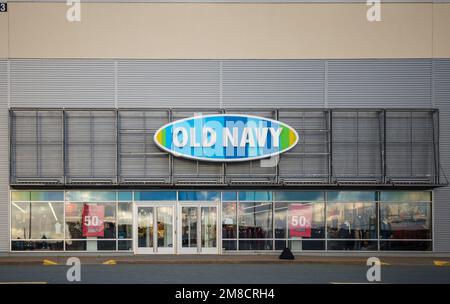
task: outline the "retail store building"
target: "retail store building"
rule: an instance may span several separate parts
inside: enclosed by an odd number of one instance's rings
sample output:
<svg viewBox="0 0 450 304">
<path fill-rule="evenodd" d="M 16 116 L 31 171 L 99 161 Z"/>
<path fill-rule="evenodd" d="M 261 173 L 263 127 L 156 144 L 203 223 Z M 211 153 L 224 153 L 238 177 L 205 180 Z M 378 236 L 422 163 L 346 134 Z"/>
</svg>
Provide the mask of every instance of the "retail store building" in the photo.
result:
<svg viewBox="0 0 450 304">
<path fill-rule="evenodd" d="M 82 1 L 81 22 L 67 22 L 65 1 L 13 1 L 8 2 L 8 11 L 0 14 L 0 252 L 11 254 L 36 251 L 99 252 L 121 252 L 133 254 L 273 253 L 288 247 L 297 252 L 394 252 L 434 254 L 450 252 L 450 190 L 446 174 L 450 174 L 450 3 L 443 1 L 382 2 L 383 22 L 366 21 L 366 1 L 346 1 L 277 3 L 273 1 L 242 3 L 195 2 L 167 3 L 144 1 L 133 3 Z M 240 161 L 212 156 L 196 144 L 211 147 L 209 140 L 223 135 L 201 133 L 193 122 L 192 131 L 176 128 L 174 123 L 214 119 L 218 123 L 235 118 L 237 142 L 233 142 L 233 127 L 222 134 L 236 145 L 234 153 L 244 146 Z M 250 129 L 252 118 L 275 128 L 253 133 Z M 154 133 L 164 129 L 177 134 L 166 138 L 174 141 L 166 150 L 164 137 Z M 264 145 L 279 146 L 287 148 L 265 153 Z M 291 132 L 276 138 L 277 125 Z M 191 140 L 189 150 L 172 151 Z M 255 151 L 246 147 L 256 141 Z M 181 135 L 192 136 L 184 142 Z"/>
</svg>

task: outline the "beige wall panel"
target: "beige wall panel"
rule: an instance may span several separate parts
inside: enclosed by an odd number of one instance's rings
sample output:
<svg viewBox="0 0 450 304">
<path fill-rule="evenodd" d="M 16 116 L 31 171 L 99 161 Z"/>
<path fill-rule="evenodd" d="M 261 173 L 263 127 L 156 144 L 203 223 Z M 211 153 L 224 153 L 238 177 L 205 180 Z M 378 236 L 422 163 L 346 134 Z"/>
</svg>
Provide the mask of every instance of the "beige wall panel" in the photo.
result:
<svg viewBox="0 0 450 304">
<path fill-rule="evenodd" d="M 0 58 L 7 58 L 8 56 L 8 13 L 0 13 Z"/>
<path fill-rule="evenodd" d="M 435 4 L 434 7 L 434 57 L 439 58 L 450 58 L 450 4 Z"/>
<path fill-rule="evenodd" d="M 117 4 L 82 3 L 82 23 L 70 23 L 65 20 L 66 5 L 51 3 L 10 3 L 10 57 L 17 58 L 241 58 L 421 58 L 432 56 L 432 4 L 382 4 L 382 22 L 369 23 L 366 19 L 367 6 L 363 4 L 194 4 L 190 3 L 172 4 Z"/>
</svg>

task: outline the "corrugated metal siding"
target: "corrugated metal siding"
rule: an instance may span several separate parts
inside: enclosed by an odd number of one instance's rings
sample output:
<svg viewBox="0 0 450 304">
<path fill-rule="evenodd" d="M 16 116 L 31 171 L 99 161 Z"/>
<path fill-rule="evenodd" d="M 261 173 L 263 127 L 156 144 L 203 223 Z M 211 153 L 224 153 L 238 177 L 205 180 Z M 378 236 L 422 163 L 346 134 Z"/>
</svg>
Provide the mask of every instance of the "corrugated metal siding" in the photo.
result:
<svg viewBox="0 0 450 304">
<path fill-rule="evenodd" d="M 9 178 L 7 172 L 9 172 L 8 147 L 9 149 L 8 137 L 9 139 L 8 130 L 8 104 L 7 100 L 8 91 L 7 86 L 8 82 L 7 79 L 7 60 L 0 60 L 0 172 L 2 172 L 0 175 L 0 251 L 9 251 Z"/>
<path fill-rule="evenodd" d="M 118 94 L 118 106 L 121 107 L 194 107 L 211 107 L 215 108 L 220 106 L 220 65 L 218 61 L 200 60 L 118 60 L 117 72 Z"/>
<path fill-rule="evenodd" d="M 440 161 L 445 174 L 450 178 L 450 60 L 436 60 L 434 71 L 434 86 L 435 106 L 439 108 L 440 112 Z M 434 250 L 441 252 L 450 252 L 450 187 L 446 187 L 435 190 L 434 205 Z"/>
<path fill-rule="evenodd" d="M 42 59 L 10 60 L 11 68 L 11 107 L 114 107 L 114 61 L 110 60 L 85 60 L 71 59 L 64 60 Z"/>
<path fill-rule="evenodd" d="M 395 59 L 391 60 L 328 60 L 328 107 L 368 107 L 372 108 L 383 107 L 426 108 L 431 107 L 431 75 L 432 67 L 431 60 L 423 59 Z"/>
<path fill-rule="evenodd" d="M 223 100 L 223 107 L 227 108 L 240 107 L 250 108 L 254 107 L 258 108 L 291 107 L 313 107 L 317 108 L 324 107 L 325 77 L 325 64 L 323 60 L 232 60 L 223 62 L 222 73 L 223 84 L 222 88 Z"/>
<path fill-rule="evenodd" d="M 428 108 L 432 107 L 432 63 L 427 59 L 362 60 L 226 60 L 221 62 L 212 60 L 127 60 L 33 59 L 11 59 L 11 107 L 104 107 L 193 108 L 174 113 L 174 119 L 188 116 L 205 108 L 241 108 L 243 112 L 271 117 L 275 114 L 242 108 L 258 109 L 286 107 L 304 108 L 341 107 L 377 108 L 381 107 Z M 94 131 L 86 129 L 73 112 L 66 123 L 74 126 L 68 140 L 67 172 L 69 180 L 116 177 L 115 142 L 113 110 L 108 115 L 94 118 Z M 123 117 L 124 133 L 120 140 L 121 153 L 138 153 L 131 157 L 122 155 L 119 161 L 119 171 L 123 178 L 153 178 L 169 171 L 170 159 L 163 155 L 156 166 L 146 165 L 147 153 L 154 151 L 153 145 L 138 149 L 134 144 L 139 140 L 133 132 L 135 121 Z M 441 161 L 445 173 L 450 176 L 450 60 L 435 60 L 435 106 L 440 109 L 441 147 Z M 293 174 L 327 173 L 328 165 L 321 153 L 327 153 L 323 135 L 311 137 L 311 142 L 319 141 L 318 145 L 299 147 L 280 158 L 279 169 L 280 177 L 289 177 Z M 450 189 L 444 188 L 435 191 L 435 251 L 450 251 Z M 175 181 L 190 180 L 207 181 L 220 179 L 222 167 L 217 164 L 201 163 L 178 159 L 173 162 Z M 0 163 L 0 170 L 8 173 L 7 90 L 7 60 L 0 62 L 0 132 Z M 357 158 L 344 149 L 341 153 L 336 173 L 342 172 L 342 163 L 357 165 L 349 168 L 364 175 L 378 170 L 379 160 L 370 145 L 363 145 Z M 260 160 L 243 164 L 230 164 L 226 171 L 230 181 L 262 179 L 272 181 L 278 168 L 261 166 Z M 8 201 L 8 177 L 2 174 L 0 181 L 0 250 L 8 249 L 8 204 L 1 204 Z M 406 161 L 410 159 L 419 164 L 406 172 L 399 170 L 399 174 L 420 174 L 429 168 L 431 164 L 413 159 L 432 159 L 429 150 L 419 145 L 406 156 L 398 153 L 398 159 Z M 300 113 L 279 116 L 295 126 L 302 123 L 302 119 L 289 116 Z M 155 120 L 151 119 L 145 126 L 144 138 L 153 132 Z M 428 130 L 422 128 L 418 117 L 418 127 L 412 131 L 427 139 Z M 354 137 L 375 139 L 378 135 L 369 133 Z M 311 152 L 310 156 L 299 156 L 296 152 Z M 310 118 L 307 125 L 320 122 Z M 394 118 L 391 123 L 397 123 L 402 119 Z M 398 136 L 405 130 L 398 128 Z M 371 118 L 367 124 L 376 123 Z M 143 158 L 138 157 L 139 152 L 144 154 Z"/>
</svg>

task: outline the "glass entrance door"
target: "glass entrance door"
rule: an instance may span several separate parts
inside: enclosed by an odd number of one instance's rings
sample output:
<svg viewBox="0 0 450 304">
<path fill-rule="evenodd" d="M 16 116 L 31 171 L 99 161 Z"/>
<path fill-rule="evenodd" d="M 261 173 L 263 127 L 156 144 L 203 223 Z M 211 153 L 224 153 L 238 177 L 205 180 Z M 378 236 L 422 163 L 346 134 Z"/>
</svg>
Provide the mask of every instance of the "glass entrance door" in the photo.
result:
<svg viewBox="0 0 450 304">
<path fill-rule="evenodd" d="M 217 205 L 194 205 L 182 204 L 179 209 L 179 232 L 178 236 L 179 252 L 187 254 L 208 253 L 213 254 L 218 253 L 218 221 L 218 209 Z"/>
<path fill-rule="evenodd" d="M 138 204 L 135 209 L 135 217 L 136 221 L 135 225 L 135 235 L 136 245 L 135 252 L 139 254 L 150 254 L 159 253 L 170 254 L 174 253 L 174 205 Z"/>
</svg>

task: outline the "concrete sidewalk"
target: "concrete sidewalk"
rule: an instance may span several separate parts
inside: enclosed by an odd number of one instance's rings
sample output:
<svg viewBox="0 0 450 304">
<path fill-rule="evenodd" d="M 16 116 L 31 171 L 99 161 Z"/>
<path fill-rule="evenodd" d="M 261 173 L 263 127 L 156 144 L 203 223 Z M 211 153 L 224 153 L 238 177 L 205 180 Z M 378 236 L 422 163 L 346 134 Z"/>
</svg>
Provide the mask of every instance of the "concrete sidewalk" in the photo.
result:
<svg viewBox="0 0 450 304">
<path fill-rule="evenodd" d="M 275 255 L 147 255 L 125 256 L 76 256 L 80 259 L 82 264 L 89 264 L 93 265 L 97 264 L 322 264 L 345 265 L 366 265 L 367 257 L 361 256 L 362 257 L 352 256 L 348 257 L 344 256 L 296 256 L 296 260 L 281 260 Z M 34 265 L 38 264 L 55 265 L 65 265 L 69 255 L 59 256 L 8 256 L 0 257 L 0 265 Z M 388 256 L 386 257 L 378 256 L 383 265 L 403 265 L 407 266 L 416 265 L 423 265 L 428 266 L 432 265 L 439 266 L 450 266 L 450 259 L 447 257 L 396 257 Z"/>
</svg>

